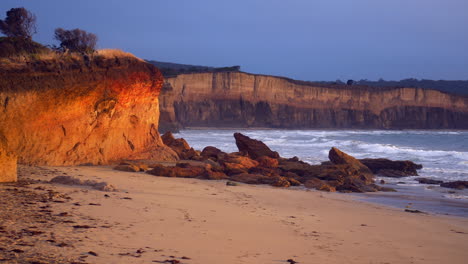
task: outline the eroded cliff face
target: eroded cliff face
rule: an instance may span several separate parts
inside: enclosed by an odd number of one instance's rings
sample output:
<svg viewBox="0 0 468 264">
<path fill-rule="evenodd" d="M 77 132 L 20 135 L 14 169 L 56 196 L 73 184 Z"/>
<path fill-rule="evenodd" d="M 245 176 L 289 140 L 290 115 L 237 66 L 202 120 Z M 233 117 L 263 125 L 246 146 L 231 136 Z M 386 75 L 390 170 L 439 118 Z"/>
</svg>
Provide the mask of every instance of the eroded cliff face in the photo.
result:
<svg viewBox="0 0 468 264">
<path fill-rule="evenodd" d="M 206 73 L 184 74 L 168 78 L 161 96 L 161 111 L 166 113 L 167 118 L 161 121 L 163 127 L 168 127 L 172 124 L 188 127 L 206 126 L 211 127 L 264 127 L 287 128 L 339 128 L 418 129 L 468 129 L 468 97 L 452 95 L 433 90 L 413 88 L 376 89 L 349 86 L 333 87 L 317 87 L 311 84 L 302 83 L 279 77 L 256 75 L 239 72 L 223 72 L 221 73 Z"/>
<path fill-rule="evenodd" d="M 105 164 L 123 159 L 152 158 L 162 160 L 175 160 L 174 153 L 163 145 L 158 131 L 159 107 L 158 97 L 163 83 L 162 76 L 157 68 L 135 58 L 105 58 L 79 61 L 62 61 L 29 63 L 24 65 L 0 65 L 0 138 L 4 139 L 3 152 L 17 156 L 19 163 L 41 165 L 73 165 L 89 163 L 94 164 Z"/>
</svg>

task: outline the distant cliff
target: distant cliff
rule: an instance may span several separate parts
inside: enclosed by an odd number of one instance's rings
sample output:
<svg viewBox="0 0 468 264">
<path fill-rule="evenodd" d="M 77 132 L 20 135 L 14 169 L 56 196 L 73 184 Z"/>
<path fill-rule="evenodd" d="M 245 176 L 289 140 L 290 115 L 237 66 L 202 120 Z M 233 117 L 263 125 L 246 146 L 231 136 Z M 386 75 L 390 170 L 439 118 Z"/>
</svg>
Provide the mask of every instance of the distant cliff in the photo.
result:
<svg viewBox="0 0 468 264">
<path fill-rule="evenodd" d="M 0 135 L 3 157 L 17 156 L 19 163 L 45 165 L 73 165 L 85 163 L 102 164 L 129 158 L 153 158 L 163 160 L 174 159 L 174 153 L 163 145 L 158 131 L 159 109 L 158 98 L 163 81 L 163 77 L 157 68 L 134 57 L 105 56 L 87 57 L 67 56 L 56 59 L 32 61 L 21 63 L 0 63 Z"/>
<path fill-rule="evenodd" d="M 167 79 L 161 94 L 161 123 L 160 130 L 169 130 L 178 127 L 261 127 L 284 128 L 331 128 L 394 129 L 468 129 L 468 97 L 453 95 L 433 90 L 414 88 L 376 88 L 357 86 L 315 84 L 278 77 L 251 74 L 238 72 L 206 73 L 183 74 Z"/>
</svg>

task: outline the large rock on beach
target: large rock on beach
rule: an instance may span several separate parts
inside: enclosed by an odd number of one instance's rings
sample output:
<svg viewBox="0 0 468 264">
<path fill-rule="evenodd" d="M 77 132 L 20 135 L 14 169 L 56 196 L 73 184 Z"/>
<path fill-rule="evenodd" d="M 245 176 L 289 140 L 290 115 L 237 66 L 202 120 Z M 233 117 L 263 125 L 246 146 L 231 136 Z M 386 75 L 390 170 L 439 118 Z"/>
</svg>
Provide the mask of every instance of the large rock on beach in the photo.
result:
<svg viewBox="0 0 468 264">
<path fill-rule="evenodd" d="M 236 144 L 240 152 L 244 152 L 248 154 L 252 159 L 256 159 L 262 156 L 266 156 L 272 158 L 279 158 L 279 154 L 278 153 L 273 151 L 265 144 L 261 141 L 253 139 L 240 133 L 234 133 L 235 141 L 236 139 Z"/>
<path fill-rule="evenodd" d="M 185 139 L 181 138 L 176 139 L 172 133 L 173 132 L 167 131 L 162 137 L 161 135 L 162 142 L 176 152 L 180 159 L 185 160 L 194 159 L 192 158 L 196 157 L 200 155 L 192 148 L 190 146 L 186 141 Z"/>
<path fill-rule="evenodd" d="M 370 169 L 374 174 L 378 174 L 382 176 L 391 177 L 399 177 L 416 176 L 418 175 L 417 170 L 421 169 L 422 165 L 407 160 L 403 161 L 393 161 L 388 159 L 381 158 L 377 159 L 360 159 L 359 161 Z"/>
<path fill-rule="evenodd" d="M 415 180 L 419 182 L 421 184 L 436 184 L 438 185 L 444 183 L 444 182 L 440 180 L 436 180 L 427 178 L 416 178 Z"/>
<path fill-rule="evenodd" d="M 309 178 L 304 184 L 305 187 L 307 188 L 311 188 L 316 189 L 321 191 L 334 192 L 336 191 L 336 188 L 317 178 Z"/>
<path fill-rule="evenodd" d="M 212 146 L 206 146 L 202 151 L 200 155 L 205 159 L 211 159 L 215 161 L 219 160 L 218 159 L 218 155 L 224 153 L 224 152 L 217 148 Z"/>
<path fill-rule="evenodd" d="M 366 184 L 367 183 L 373 183 L 374 179 L 374 176 L 371 170 L 357 159 L 349 155 L 334 147 L 333 146 L 329 152 L 329 157 L 330 161 L 334 164 L 341 165 L 348 165 L 353 168 L 357 170 L 365 179 Z"/>
<path fill-rule="evenodd" d="M 454 182 L 449 182 L 441 183 L 440 186 L 442 187 L 456 189 L 462 190 L 466 188 L 468 188 L 468 181 L 452 181 Z"/>
</svg>

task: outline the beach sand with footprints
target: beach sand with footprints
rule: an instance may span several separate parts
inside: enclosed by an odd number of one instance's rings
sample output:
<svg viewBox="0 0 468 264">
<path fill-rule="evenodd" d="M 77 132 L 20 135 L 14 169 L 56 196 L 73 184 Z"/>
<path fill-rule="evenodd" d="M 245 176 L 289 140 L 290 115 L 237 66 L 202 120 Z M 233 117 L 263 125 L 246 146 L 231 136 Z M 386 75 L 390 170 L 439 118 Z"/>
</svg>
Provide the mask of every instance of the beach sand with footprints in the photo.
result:
<svg viewBox="0 0 468 264">
<path fill-rule="evenodd" d="M 0 184 L 0 263 L 225 263 L 393 263 L 465 263 L 468 258 L 468 219 L 428 214 L 405 213 L 404 208 L 398 209 L 358 201 L 349 195 L 291 188 L 287 189 L 241 184 L 227 186 L 225 181 L 208 181 L 193 179 L 158 177 L 143 173 L 133 173 L 117 171 L 105 166 L 55 167 L 39 167 L 19 166 L 19 183 Z M 117 191 L 101 191 L 87 185 L 66 185 L 47 182 L 55 176 L 71 176 L 84 181 L 106 182 L 110 186 L 116 187 Z"/>
</svg>

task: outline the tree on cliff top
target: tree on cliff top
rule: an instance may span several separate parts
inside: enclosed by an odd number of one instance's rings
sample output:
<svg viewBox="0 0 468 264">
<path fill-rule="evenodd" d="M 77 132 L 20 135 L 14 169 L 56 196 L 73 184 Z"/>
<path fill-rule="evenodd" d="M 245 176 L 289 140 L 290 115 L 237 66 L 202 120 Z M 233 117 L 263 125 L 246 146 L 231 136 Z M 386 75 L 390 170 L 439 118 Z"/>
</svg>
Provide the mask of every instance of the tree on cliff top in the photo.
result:
<svg viewBox="0 0 468 264">
<path fill-rule="evenodd" d="M 5 20 L 0 20 L 0 31 L 4 34 L 9 37 L 18 37 L 31 39 L 32 35 L 36 33 L 36 17 L 34 14 L 22 7 L 18 8 L 13 8 L 6 12 L 6 16 L 7 15 Z"/>
<path fill-rule="evenodd" d="M 97 41 L 97 37 L 95 34 L 86 32 L 86 31 L 80 29 L 66 30 L 62 28 L 57 28 L 55 31 L 55 39 L 60 41 L 60 50 L 64 51 L 68 50 L 73 52 L 90 53 L 94 52 Z"/>
</svg>

